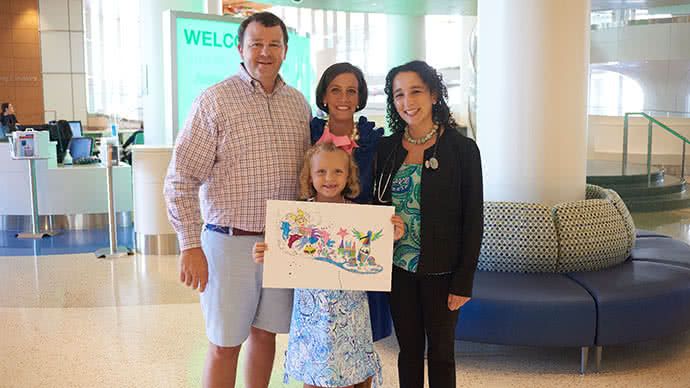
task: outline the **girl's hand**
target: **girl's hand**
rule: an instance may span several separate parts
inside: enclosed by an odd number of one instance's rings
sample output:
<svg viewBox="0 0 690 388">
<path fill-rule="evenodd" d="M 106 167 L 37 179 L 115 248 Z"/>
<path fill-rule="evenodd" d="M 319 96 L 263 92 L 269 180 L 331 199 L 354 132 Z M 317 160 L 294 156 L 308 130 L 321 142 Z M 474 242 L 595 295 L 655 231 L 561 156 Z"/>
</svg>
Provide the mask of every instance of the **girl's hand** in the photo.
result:
<svg viewBox="0 0 690 388">
<path fill-rule="evenodd" d="M 254 244 L 252 252 L 253 258 L 256 263 L 263 263 L 264 261 L 264 253 L 267 249 L 267 244 L 264 242 L 258 242 Z"/>
<path fill-rule="evenodd" d="M 397 215 L 393 215 L 391 219 L 391 221 L 394 226 L 394 240 L 398 240 L 402 238 L 404 234 L 405 230 L 405 226 L 404 222 L 401 217 Z"/>
<path fill-rule="evenodd" d="M 454 311 L 457 310 L 470 300 L 472 298 L 451 294 L 449 294 L 448 299 L 448 307 L 450 311 Z"/>
</svg>

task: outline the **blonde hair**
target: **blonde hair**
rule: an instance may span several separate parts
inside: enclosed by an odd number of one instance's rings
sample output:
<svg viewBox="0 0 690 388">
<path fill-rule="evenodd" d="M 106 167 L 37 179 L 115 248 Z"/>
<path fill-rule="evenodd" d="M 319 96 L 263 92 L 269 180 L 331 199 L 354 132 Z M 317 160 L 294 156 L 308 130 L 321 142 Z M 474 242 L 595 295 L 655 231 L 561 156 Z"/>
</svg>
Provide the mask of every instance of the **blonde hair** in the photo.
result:
<svg viewBox="0 0 690 388">
<path fill-rule="evenodd" d="M 308 199 L 316 196 L 316 191 L 313 186 L 313 182 L 311 178 L 311 161 L 314 156 L 321 152 L 342 152 L 347 156 L 349 166 L 347 183 L 343 193 L 344 196 L 351 199 L 356 197 L 360 194 L 359 171 L 353 157 L 345 151 L 337 147 L 331 142 L 327 142 L 313 145 L 305 154 L 299 180 L 300 184 L 300 199 Z"/>
</svg>

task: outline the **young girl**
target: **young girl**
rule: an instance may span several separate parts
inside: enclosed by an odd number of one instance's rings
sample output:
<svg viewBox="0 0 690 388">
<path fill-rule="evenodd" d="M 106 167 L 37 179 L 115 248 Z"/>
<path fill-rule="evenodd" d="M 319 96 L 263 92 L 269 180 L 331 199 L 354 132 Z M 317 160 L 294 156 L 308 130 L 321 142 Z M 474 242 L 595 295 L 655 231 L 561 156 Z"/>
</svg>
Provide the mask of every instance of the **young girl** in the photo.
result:
<svg viewBox="0 0 690 388">
<path fill-rule="evenodd" d="M 305 387 L 370 387 L 373 380 L 375 386 L 382 384 L 381 369 L 379 358 L 373 347 L 369 310 L 366 291 L 306 289 L 295 289 L 292 318 L 285 364 L 285 384 L 289 376 L 304 382 Z M 357 167 L 350 154 L 331 143 L 321 143 L 312 147 L 306 154 L 300 177 L 300 189 L 302 198 L 318 202 L 349 203 L 346 197 L 353 198 L 359 194 L 359 187 Z M 394 236 L 396 240 L 402 237 L 404 229 L 402 218 L 393 215 Z M 264 253 L 267 248 L 266 243 L 255 243 L 253 255 L 256 262 L 263 262 Z"/>
</svg>

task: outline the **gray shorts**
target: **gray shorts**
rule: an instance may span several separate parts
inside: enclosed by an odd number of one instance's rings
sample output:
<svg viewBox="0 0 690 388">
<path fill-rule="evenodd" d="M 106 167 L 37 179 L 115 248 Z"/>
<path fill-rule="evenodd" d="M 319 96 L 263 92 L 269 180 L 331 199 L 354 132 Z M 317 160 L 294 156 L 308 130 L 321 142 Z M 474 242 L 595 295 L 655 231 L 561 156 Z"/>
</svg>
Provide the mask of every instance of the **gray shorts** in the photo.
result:
<svg viewBox="0 0 690 388">
<path fill-rule="evenodd" d="M 202 247 L 208 262 L 209 279 L 205 291 L 200 294 L 200 301 L 205 321 L 207 336 L 210 342 L 218 346 L 231 347 L 241 344 L 248 338 L 251 326 L 274 333 L 288 333 L 292 311 L 293 289 L 262 289 L 262 277 L 263 265 L 254 263 L 252 256 L 252 249 L 254 242 L 263 241 L 263 236 L 232 236 L 210 231 L 204 230 L 201 237 Z"/>
</svg>

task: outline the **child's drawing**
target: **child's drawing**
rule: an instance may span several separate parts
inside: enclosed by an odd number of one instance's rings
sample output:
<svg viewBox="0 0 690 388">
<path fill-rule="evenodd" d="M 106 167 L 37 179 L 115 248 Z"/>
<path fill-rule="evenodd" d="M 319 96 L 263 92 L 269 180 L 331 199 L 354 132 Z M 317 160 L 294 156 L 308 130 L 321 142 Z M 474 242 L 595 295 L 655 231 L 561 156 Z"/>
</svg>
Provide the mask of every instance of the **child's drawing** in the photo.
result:
<svg viewBox="0 0 690 388">
<path fill-rule="evenodd" d="M 311 215 L 299 207 L 296 213 L 287 213 L 283 218 L 280 225 L 282 240 L 281 247 L 285 252 L 302 254 L 313 259 L 329 263 L 353 273 L 366 274 L 373 274 L 382 271 L 382 266 L 376 263 L 375 257 L 371 255 L 371 243 L 383 236 L 383 231 L 379 230 L 375 233 L 370 230 L 363 233 L 355 229 L 349 231 L 345 228 L 337 227 L 338 232 L 334 234 L 332 240 L 328 225 L 317 225 L 311 221 Z"/>
<path fill-rule="evenodd" d="M 264 273 L 264 287 L 349 289 L 370 290 L 389 290 L 392 255 L 393 228 L 389 219 L 393 212 L 393 207 L 287 201 L 270 201 L 267 211 L 266 238 L 269 247 L 266 253 Z M 279 284 L 274 284 L 272 274 L 276 275 Z M 288 271 L 280 276 L 281 268 Z"/>
</svg>

